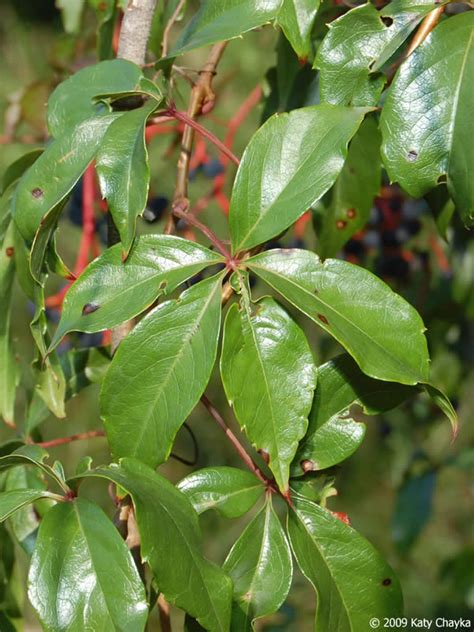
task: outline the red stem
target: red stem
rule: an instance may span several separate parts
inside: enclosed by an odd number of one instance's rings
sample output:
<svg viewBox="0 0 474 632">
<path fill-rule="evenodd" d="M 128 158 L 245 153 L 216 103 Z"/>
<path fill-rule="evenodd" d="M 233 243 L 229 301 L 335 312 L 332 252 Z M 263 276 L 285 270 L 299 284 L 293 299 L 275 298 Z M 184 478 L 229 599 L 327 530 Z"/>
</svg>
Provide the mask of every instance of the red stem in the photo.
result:
<svg viewBox="0 0 474 632">
<path fill-rule="evenodd" d="M 226 259 L 228 262 L 232 262 L 232 256 L 223 243 L 212 230 L 201 222 L 193 215 L 177 206 L 173 208 L 173 214 L 182 219 L 190 225 L 196 228 L 206 236 L 209 240 L 219 251 Z"/>
<path fill-rule="evenodd" d="M 105 431 L 101 430 L 92 431 L 76 434 L 68 437 L 64 437 L 55 439 L 48 441 L 36 443 L 35 445 L 45 448 L 55 447 L 61 445 L 67 444 L 79 440 L 85 440 L 90 438 L 99 437 L 105 437 Z"/>
<path fill-rule="evenodd" d="M 173 108 L 171 108 L 166 111 L 167 115 L 180 121 L 191 127 L 200 134 L 206 138 L 211 142 L 230 160 L 238 166 L 241 162 L 239 160 L 227 146 L 208 130 L 190 117 L 184 112 L 179 111 Z"/>
<path fill-rule="evenodd" d="M 228 426 L 220 414 L 204 393 L 201 398 L 201 402 L 205 407 L 224 432 L 236 451 L 247 466 L 267 487 L 274 489 L 272 481 L 266 477 L 264 473 L 260 469 L 254 462 L 236 436 Z"/>
</svg>

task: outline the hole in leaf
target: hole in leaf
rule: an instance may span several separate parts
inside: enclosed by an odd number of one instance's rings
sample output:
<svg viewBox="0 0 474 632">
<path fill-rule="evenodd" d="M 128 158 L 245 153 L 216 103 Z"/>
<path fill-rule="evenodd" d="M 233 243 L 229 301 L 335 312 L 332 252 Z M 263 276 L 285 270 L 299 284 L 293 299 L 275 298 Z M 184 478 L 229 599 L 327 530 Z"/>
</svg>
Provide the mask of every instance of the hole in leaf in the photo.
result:
<svg viewBox="0 0 474 632">
<path fill-rule="evenodd" d="M 101 306 L 93 303 L 88 303 L 86 304 L 85 304 L 82 310 L 82 315 L 84 316 L 93 313 L 99 309 L 100 307 Z"/>
<path fill-rule="evenodd" d="M 386 27 L 390 27 L 393 23 L 393 18 L 386 16 L 384 16 L 380 18 L 383 23 Z"/>
<path fill-rule="evenodd" d="M 327 325 L 329 325 L 329 322 L 327 318 L 322 314 L 318 313 L 317 316 L 320 321 Z"/>
<path fill-rule="evenodd" d="M 445 174 L 443 174 L 438 177 L 437 182 L 439 184 L 446 183 L 447 181 L 447 175 Z"/>
<path fill-rule="evenodd" d="M 44 194 L 43 190 L 40 188 L 36 188 L 31 191 L 32 196 L 37 199 L 42 197 Z"/>
<path fill-rule="evenodd" d="M 418 152 L 414 150 L 410 150 L 407 155 L 407 159 L 411 162 L 415 162 L 418 157 Z"/>
<path fill-rule="evenodd" d="M 161 281 L 159 285 L 159 291 L 164 291 L 166 289 L 167 285 L 167 281 L 163 280 L 165 281 Z"/>
<path fill-rule="evenodd" d="M 382 585 L 385 586 L 390 586 L 392 584 L 392 580 L 390 578 L 386 578 L 382 581 Z"/>
</svg>

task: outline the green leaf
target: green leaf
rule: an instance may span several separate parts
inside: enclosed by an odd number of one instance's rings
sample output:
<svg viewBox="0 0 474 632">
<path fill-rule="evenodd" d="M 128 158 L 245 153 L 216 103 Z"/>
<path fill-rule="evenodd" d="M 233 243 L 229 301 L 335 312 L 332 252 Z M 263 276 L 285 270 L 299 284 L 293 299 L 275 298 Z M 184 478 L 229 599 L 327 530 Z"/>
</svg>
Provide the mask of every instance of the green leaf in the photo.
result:
<svg viewBox="0 0 474 632">
<path fill-rule="evenodd" d="M 110 124 L 122 114 L 111 114 L 89 119 L 70 129 L 69 133 L 52 142 L 20 180 L 14 199 L 13 216 L 19 230 L 23 237 L 28 243 L 32 242 L 41 224 L 52 210 L 64 200 L 94 157 Z"/>
<path fill-rule="evenodd" d="M 97 55 L 100 60 L 106 60 L 114 57 L 113 44 L 113 35 L 118 6 L 115 0 L 89 0 L 89 4 L 96 10 L 97 30 Z"/>
<path fill-rule="evenodd" d="M 0 415 L 7 425 L 14 426 L 16 389 L 19 382 L 19 369 L 12 344 L 10 329 L 11 310 L 10 305 L 11 301 L 15 268 L 14 249 L 14 227 L 11 221 L 4 238 L 0 243 L 0 372 Z"/>
<path fill-rule="evenodd" d="M 474 98 L 469 79 L 474 74 L 474 13 L 469 11 L 443 21 L 401 66 L 391 86 L 382 112 L 381 127 L 383 138 L 382 152 L 388 173 L 392 181 L 397 181 L 412 197 L 420 197 L 440 182 L 446 180 L 449 192 L 466 225 L 474 224 L 474 190 L 470 168 L 474 161 L 474 146 L 471 141 L 474 131 L 472 112 L 474 108 Z"/>
<path fill-rule="evenodd" d="M 47 513 L 41 523 L 29 573 L 29 597 L 46 631 L 64 630 L 82 632 L 86 630 L 114 630 L 126 632 L 141 632 L 145 628 L 148 612 L 144 588 L 129 550 L 110 520 L 98 506 L 82 497 L 71 502 L 58 504 Z"/>
<path fill-rule="evenodd" d="M 237 418 L 252 444 L 269 455 L 269 465 L 281 490 L 286 491 L 288 487 L 289 467 L 296 451 L 299 440 L 304 436 L 307 428 L 307 421 L 316 385 L 316 369 L 310 348 L 303 332 L 282 307 L 271 298 L 263 298 L 254 305 L 243 305 L 240 310 L 236 304 L 232 305 L 226 317 L 221 362 L 221 372 L 224 388 L 229 402 L 234 408 Z"/>
<path fill-rule="evenodd" d="M 335 630 L 342 632 L 369 630 L 369 620 L 376 618 L 382 621 L 386 617 L 402 616 L 402 594 L 398 580 L 391 569 L 372 546 L 354 530 L 335 517 L 328 511 L 306 500 L 295 498 L 295 510 L 289 513 L 288 530 L 292 548 L 298 564 L 303 573 L 314 587 L 317 593 L 317 604 L 315 630 Z"/>
<path fill-rule="evenodd" d="M 99 94 L 116 93 L 135 90 L 139 85 L 140 80 L 143 76 L 141 68 L 129 61 L 121 59 L 106 61 L 81 69 L 59 85 L 53 92 L 48 101 L 48 126 L 51 134 L 56 138 L 65 135 L 69 135 L 72 129 L 87 120 L 108 114 L 109 110 L 103 103 L 98 103 L 93 100 Z"/>
<path fill-rule="evenodd" d="M 249 268 L 285 297 L 291 303 L 339 341 L 355 359 L 364 373 L 376 379 L 411 384 L 429 381 L 429 358 L 422 319 L 414 308 L 369 271 L 344 261 L 331 259 L 321 262 L 316 255 L 308 251 L 293 249 L 268 251 L 245 261 Z"/>
<path fill-rule="evenodd" d="M 218 567 L 203 557 L 198 517 L 187 498 L 165 478 L 136 459 L 124 458 L 119 464 L 100 468 L 84 473 L 82 477 L 99 476 L 114 482 L 131 495 L 135 508 L 137 522 L 140 534 L 142 559 L 150 565 L 157 584 L 167 601 L 183 609 L 197 619 L 201 625 L 212 632 L 228 632 L 230 619 L 232 584 L 227 575 Z"/>
<path fill-rule="evenodd" d="M 215 509 L 228 518 L 236 518 L 248 512 L 261 496 L 264 490 L 262 483 L 252 473 L 231 467 L 210 467 L 198 470 L 181 480 L 177 487 L 182 492 L 188 497 L 195 510 L 199 514 L 210 509 Z"/>
<path fill-rule="evenodd" d="M 227 0 L 223 2 L 202 2 L 198 11 L 182 33 L 168 57 L 175 57 L 187 51 L 220 41 L 235 38 L 250 30 L 263 25 L 277 17 L 282 0 L 267 0 L 255 2 L 249 2 L 245 0 Z"/>
<path fill-rule="evenodd" d="M 60 497 L 54 494 L 44 491 L 36 489 L 17 489 L 19 490 L 6 491 L 0 493 L 0 522 L 2 522 L 11 516 L 15 512 L 28 505 L 42 498 L 49 498 L 58 500 Z"/>
<path fill-rule="evenodd" d="M 372 118 L 366 118 L 363 122 L 350 144 L 346 161 L 333 187 L 315 207 L 314 214 L 318 253 L 323 259 L 336 256 L 344 244 L 359 230 L 365 226 L 370 216 L 373 200 L 379 191 L 381 183 L 381 168 L 380 147 L 381 139 L 376 120 Z"/>
<path fill-rule="evenodd" d="M 25 154 L 9 165 L 2 176 L 0 189 L 0 193 L 2 194 L 23 175 L 24 172 L 37 160 L 44 150 L 40 148 L 31 151 Z"/>
<path fill-rule="evenodd" d="M 318 372 L 318 384 L 309 420 L 308 430 L 298 449 L 292 468 L 294 475 L 303 471 L 326 469 L 348 458 L 362 443 L 365 433 L 365 424 L 357 422 L 351 418 L 350 409 L 352 405 L 359 404 L 367 415 L 375 415 L 395 407 L 419 393 L 419 388 L 375 380 L 365 375 L 349 355 L 343 354 L 319 367 Z"/>
<path fill-rule="evenodd" d="M 124 254 L 128 256 L 135 234 L 136 218 L 143 213 L 147 202 L 150 176 L 147 151 L 145 143 L 145 128 L 147 119 L 159 104 L 156 100 L 151 99 L 143 107 L 125 113 L 108 128 L 97 156 L 96 167 L 103 198 L 107 199 L 110 212 L 121 239 Z"/>
<path fill-rule="evenodd" d="M 32 505 L 28 505 L 15 512 L 9 519 L 9 527 L 16 540 L 29 557 L 33 554 L 38 529 L 41 517 L 48 508 L 53 502 L 52 500 L 43 500 Z M 31 468 L 23 465 L 13 467 L 7 472 L 5 480 L 5 490 L 9 492 L 28 489 L 44 493 L 47 489 L 47 482 L 43 471 L 38 468 Z"/>
<path fill-rule="evenodd" d="M 269 497 L 264 507 L 249 524 L 233 546 L 222 567 L 230 574 L 234 584 L 234 604 L 232 616 L 231 631 L 243 632 L 253 630 L 253 622 L 258 618 L 272 614 L 278 610 L 286 598 L 292 582 L 293 568 L 290 548 L 285 534 L 279 520 L 272 507 L 271 497 Z"/>
<path fill-rule="evenodd" d="M 305 59 L 311 54 L 311 35 L 312 29 L 320 4 L 319 0 L 284 0 L 278 16 L 278 22 L 290 43 L 300 59 Z"/>
<path fill-rule="evenodd" d="M 56 0 L 56 5 L 59 10 L 60 8 L 64 30 L 68 33 L 77 33 L 80 29 L 85 0 Z"/>
<path fill-rule="evenodd" d="M 314 66 L 320 69 L 321 100 L 338 105 L 368 106 L 377 104 L 386 80 L 385 76 L 377 72 L 393 54 L 427 13 L 437 6 L 432 0 L 396 0 L 379 12 L 370 2 L 351 10 L 329 24 L 329 30 L 318 51 Z"/>
<path fill-rule="evenodd" d="M 33 465 L 39 468 L 43 472 L 55 480 L 64 491 L 68 492 L 70 490 L 64 485 L 64 481 L 60 479 L 52 467 L 45 463 L 45 460 L 48 456 L 48 452 L 42 448 L 36 445 L 23 445 L 10 453 L 0 457 L 0 472 L 19 465 Z M 16 447 L 14 443 L 12 447 Z"/>
<path fill-rule="evenodd" d="M 230 210 L 230 229 L 234 251 L 249 249 L 278 235 L 292 224 L 332 186 L 342 168 L 347 152 L 347 145 L 361 123 L 364 116 L 369 110 L 360 108 L 348 108 L 324 104 L 295 110 L 291 112 L 272 116 L 253 136 L 243 155 L 233 188 Z"/>
<path fill-rule="evenodd" d="M 198 244 L 177 237 L 164 235 L 147 235 L 137 239 L 127 260 L 123 263 L 120 244 L 111 247 L 89 265 L 68 291 L 64 300 L 61 319 L 52 341 L 51 348 L 55 347 L 66 333 L 73 331 L 97 332 L 117 325 L 132 318 L 151 306 L 160 295 L 171 293 L 179 285 L 206 267 L 223 261 L 221 256 Z"/>
<path fill-rule="evenodd" d="M 111 449 L 114 457 L 133 456 L 152 466 L 156 466 L 168 458 L 177 432 L 200 398 L 208 382 L 215 362 L 221 317 L 221 292 L 222 274 L 200 282 L 182 293 L 178 299 L 163 303 L 150 312 L 130 333 L 118 348 L 103 383 L 101 391 L 101 412 Z"/>
<path fill-rule="evenodd" d="M 453 435 L 453 440 L 456 439 L 459 429 L 459 421 L 455 410 L 449 399 L 442 391 L 431 384 L 425 384 L 424 388 L 436 406 L 443 412 L 450 422 Z"/>
</svg>

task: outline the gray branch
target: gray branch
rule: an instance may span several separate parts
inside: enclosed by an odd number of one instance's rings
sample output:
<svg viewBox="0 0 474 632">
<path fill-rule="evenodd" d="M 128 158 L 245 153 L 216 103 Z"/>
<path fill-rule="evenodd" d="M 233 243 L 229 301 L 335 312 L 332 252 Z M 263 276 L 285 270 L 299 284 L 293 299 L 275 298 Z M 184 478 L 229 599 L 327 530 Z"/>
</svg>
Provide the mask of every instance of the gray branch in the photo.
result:
<svg viewBox="0 0 474 632">
<path fill-rule="evenodd" d="M 153 16 L 157 0 L 129 0 L 128 5 L 124 13 L 120 34 L 117 57 L 131 61 L 138 65 L 144 65 L 145 59 L 148 41 L 150 34 Z"/>
</svg>

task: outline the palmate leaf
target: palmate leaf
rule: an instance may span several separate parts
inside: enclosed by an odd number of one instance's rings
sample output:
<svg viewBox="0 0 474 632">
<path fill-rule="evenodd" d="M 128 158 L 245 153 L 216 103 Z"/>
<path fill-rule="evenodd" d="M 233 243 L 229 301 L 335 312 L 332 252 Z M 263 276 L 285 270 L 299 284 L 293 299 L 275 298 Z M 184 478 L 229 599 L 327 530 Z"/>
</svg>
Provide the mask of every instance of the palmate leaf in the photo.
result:
<svg viewBox="0 0 474 632">
<path fill-rule="evenodd" d="M 210 509 L 215 509 L 224 516 L 230 518 L 235 518 L 247 513 L 262 495 L 264 488 L 261 481 L 252 473 L 235 468 L 222 466 L 224 467 L 210 467 L 201 469 L 185 477 L 178 485 L 178 489 L 188 497 L 195 510 L 199 514 Z"/>
<path fill-rule="evenodd" d="M 313 503 L 297 496 L 294 500 L 294 508 L 289 512 L 288 525 L 288 532 L 294 555 L 301 570 L 317 591 L 317 604 L 315 626 L 316 630 L 336 630 L 340 632 L 352 632 L 370 630 L 369 621 L 374 618 L 395 617 L 402 615 L 402 595 L 399 583 L 392 570 L 370 544 L 354 530 L 335 517 L 328 511 Z"/>
<path fill-rule="evenodd" d="M 449 192 L 466 225 L 471 226 L 474 220 L 474 188 L 471 167 L 474 162 L 474 146 L 471 140 L 474 134 L 474 124 L 472 114 L 474 107 L 474 96 L 471 86 L 474 73 L 474 13 L 470 11 L 451 17 L 437 26 L 425 41 L 401 66 L 388 93 L 381 117 L 381 127 L 383 138 L 382 148 L 385 165 L 392 181 L 397 181 L 412 197 L 420 197 L 446 179 Z"/>
<path fill-rule="evenodd" d="M 366 414 L 375 415 L 391 409 L 419 393 L 418 388 L 373 379 L 365 375 L 348 354 L 343 354 L 319 367 L 318 372 L 318 385 L 309 419 L 308 431 L 300 444 L 292 466 L 292 473 L 296 475 L 304 471 L 326 469 L 348 458 L 360 446 L 365 434 L 365 424 L 358 422 L 351 418 L 350 407 L 354 404 L 359 404 Z"/>
<path fill-rule="evenodd" d="M 426 14 L 440 4 L 429 0 L 396 0 L 379 11 L 369 2 L 353 9 L 329 24 L 329 30 L 318 51 L 314 66 L 320 69 L 321 101 L 342 105 L 364 106 L 376 105 L 386 81 L 386 77 L 377 72 L 399 47 Z"/>
<path fill-rule="evenodd" d="M 145 628 L 148 612 L 144 587 L 129 550 L 111 521 L 97 505 L 83 498 L 77 498 L 73 502 L 59 503 L 48 511 L 41 523 L 29 573 L 29 598 L 46 630 L 63 630 L 82 632 L 86 630 L 116 630 L 126 632 L 142 632 Z"/>
<path fill-rule="evenodd" d="M 179 285 L 206 267 L 223 261 L 221 256 L 198 244 L 177 237 L 165 235 L 148 235 L 137 238 L 128 259 L 123 263 L 121 249 L 119 244 L 108 249 L 88 266 L 67 292 L 64 300 L 61 319 L 52 341 L 51 348 L 55 347 L 66 333 L 73 331 L 97 332 L 117 325 L 132 318 L 145 310 L 161 295 L 170 293 Z"/>
<path fill-rule="evenodd" d="M 128 256 L 135 234 L 136 219 L 144 210 L 147 202 L 150 176 L 148 161 L 148 155 L 145 142 L 145 131 L 146 121 L 159 104 L 157 100 L 151 99 L 142 107 L 125 113 L 109 127 L 97 155 L 96 168 L 103 198 L 107 199 L 109 210 L 120 236 L 124 254 Z"/>
<path fill-rule="evenodd" d="M 248 304 L 244 298 L 240 310 L 236 304 L 232 305 L 226 317 L 221 362 L 221 375 L 228 401 L 233 406 L 237 419 L 254 446 L 268 454 L 270 467 L 281 490 L 286 491 L 288 487 L 289 467 L 296 451 L 299 440 L 304 436 L 307 426 L 307 419 L 316 385 L 316 369 L 309 345 L 303 332 L 282 307 L 271 298 L 263 298 L 255 304 Z"/>
<path fill-rule="evenodd" d="M 323 262 L 312 252 L 296 249 L 275 249 L 255 256 L 245 261 L 247 266 L 290 302 L 340 342 L 355 359 L 364 373 L 376 379 L 411 384 L 429 381 L 429 358 L 422 320 L 417 311 L 400 296 L 396 294 L 383 282 L 367 270 L 341 260 L 329 259 Z"/>
<path fill-rule="evenodd" d="M 100 399 L 102 416 L 112 452 L 115 457 L 133 456 L 152 466 L 156 466 L 168 458 L 177 432 L 200 398 L 209 380 L 215 361 L 220 328 L 221 312 L 221 287 L 223 275 L 221 274 L 200 282 L 182 293 L 179 299 L 165 302 L 147 314 L 120 345 L 113 359 L 102 386 Z"/>
<path fill-rule="evenodd" d="M 277 21 L 300 59 L 305 59 L 311 54 L 311 36 L 312 28 L 319 8 L 320 0 L 284 0 L 279 12 Z"/>
<path fill-rule="evenodd" d="M 350 143 L 346 161 L 334 185 L 326 195 L 317 203 L 314 209 L 314 217 L 317 239 L 317 251 L 321 258 L 334 257 L 351 236 L 364 227 L 369 219 L 374 197 L 378 194 L 381 183 L 381 162 L 380 149 L 381 139 L 376 119 L 371 117 L 367 117 Z"/>
<path fill-rule="evenodd" d="M 229 221 L 233 248 L 234 252 L 251 248 L 276 236 L 292 224 L 332 186 L 344 164 L 348 143 L 359 127 L 369 108 L 349 108 L 325 104 L 294 110 L 289 113 L 277 114 L 268 119 L 252 138 L 243 155 L 234 184 L 231 201 Z"/>
<path fill-rule="evenodd" d="M 116 483 L 132 497 L 140 534 L 142 559 L 150 565 L 157 584 L 167 601 L 181 608 L 197 619 L 204 628 L 213 632 L 228 632 L 231 612 L 232 582 L 223 570 L 203 557 L 198 517 L 189 500 L 165 478 L 136 459 L 124 457 L 119 464 L 99 468 L 84 473 L 75 479 L 98 476 Z"/>
<path fill-rule="evenodd" d="M 252 520 L 233 546 L 224 563 L 223 567 L 233 580 L 234 586 L 234 600 L 230 631 L 235 632 L 246 632 L 253 630 L 253 623 L 256 619 L 276 612 L 285 600 L 291 586 L 293 571 L 291 552 L 286 535 L 272 506 L 271 497 L 268 497 L 264 507 Z"/>
<path fill-rule="evenodd" d="M 219 0 L 218 2 L 214 1 L 201 3 L 201 7 L 187 26 L 181 35 L 170 53 L 169 57 L 175 57 L 193 49 L 220 41 L 235 38 L 246 32 L 262 25 L 277 17 L 282 0 L 258 0 L 250 2 L 246 0 Z"/>
</svg>

